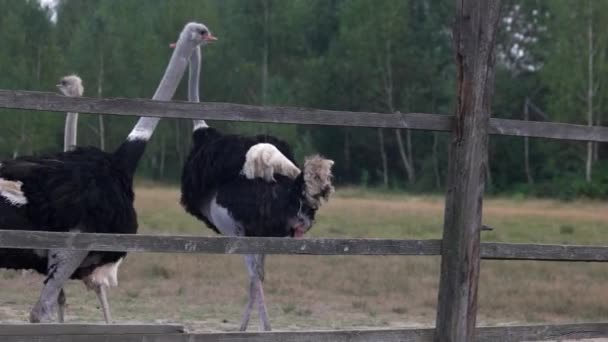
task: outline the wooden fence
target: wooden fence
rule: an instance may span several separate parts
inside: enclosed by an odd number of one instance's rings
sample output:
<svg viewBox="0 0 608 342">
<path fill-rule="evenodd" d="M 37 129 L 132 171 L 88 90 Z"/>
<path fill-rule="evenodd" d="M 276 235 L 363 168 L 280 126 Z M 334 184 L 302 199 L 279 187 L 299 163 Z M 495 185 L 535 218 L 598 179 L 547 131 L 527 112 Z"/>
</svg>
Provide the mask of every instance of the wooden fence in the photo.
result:
<svg viewBox="0 0 608 342">
<path fill-rule="evenodd" d="M 423 341 L 525 341 L 608 337 L 608 323 L 593 323 L 496 327 L 476 327 L 479 259 L 508 260 L 538 260 L 578 262 L 608 262 L 608 247 L 541 244 L 481 243 L 479 238 L 488 134 L 570 140 L 608 142 L 608 128 L 556 123 L 509 120 L 490 118 L 489 113 L 493 79 L 493 61 L 491 57 L 498 18 L 498 1 L 458 0 L 454 35 L 456 48 L 458 77 L 458 104 L 455 116 L 416 113 L 390 114 L 351 112 L 285 107 L 265 107 L 224 103 L 161 102 L 135 99 L 111 99 L 71 98 L 43 92 L 0 90 L 0 108 L 43 111 L 93 113 L 198 119 L 413 129 L 451 132 L 450 153 L 450 174 L 448 178 L 444 231 L 444 238 L 440 240 L 322 239 L 301 239 L 127 235 L 36 232 L 0 230 L 0 248 L 63 248 L 104 251 L 241 254 L 378 255 L 443 256 L 436 329 L 370 330 L 189 334 L 171 326 L 148 329 L 144 326 L 58 325 L 0 325 L 0 340 L 5 341 L 62 341 L 66 340 L 94 342 L 101 341 L 207 341 L 220 342 L 253 341 L 335 341 L 339 342 L 380 341 L 390 342 Z"/>
</svg>

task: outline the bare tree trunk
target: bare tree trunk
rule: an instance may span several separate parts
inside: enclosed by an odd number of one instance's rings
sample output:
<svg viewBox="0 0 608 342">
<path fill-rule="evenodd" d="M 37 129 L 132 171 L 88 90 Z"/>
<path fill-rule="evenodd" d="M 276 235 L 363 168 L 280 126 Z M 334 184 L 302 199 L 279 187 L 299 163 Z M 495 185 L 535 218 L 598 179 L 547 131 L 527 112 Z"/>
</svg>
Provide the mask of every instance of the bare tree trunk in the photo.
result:
<svg viewBox="0 0 608 342">
<path fill-rule="evenodd" d="M 488 154 L 486 157 L 486 165 L 485 169 L 486 173 L 485 175 L 486 179 L 485 178 L 486 188 L 488 189 L 492 189 L 493 183 L 490 164 L 490 157 L 491 153 L 489 152 L 490 148 L 489 143 L 487 148 L 488 150 Z"/>
<path fill-rule="evenodd" d="M 530 166 L 529 149 L 529 137 L 525 136 L 524 139 L 524 169 L 528 184 L 532 185 L 534 182 L 532 175 Z M 526 97 L 524 105 L 524 120 L 527 121 L 529 120 L 529 99 Z"/>
<path fill-rule="evenodd" d="M 98 98 L 102 98 L 103 94 L 103 88 L 104 66 L 104 60 L 102 52 L 100 52 L 100 56 L 98 74 L 97 94 Z M 100 148 L 103 152 L 105 149 L 105 130 L 104 117 L 101 113 L 98 116 L 98 124 L 99 128 L 98 131 L 100 142 Z"/>
<path fill-rule="evenodd" d="M 163 133 L 161 136 L 161 142 L 160 161 L 159 172 L 159 176 L 162 180 L 164 178 L 165 170 L 166 149 L 166 141 L 165 136 Z"/>
<path fill-rule="evenodd" d="M 382 128 L 378 128 L 379 145 L 380 149 L 381 157 L 382 161 L 383 179 L 383 184 L 385 188 L 388 188 L 389 183 L 388 178 L 388 164 L 386 151 L 384 141 L 384 137 L 383 130 Z"/>
<path fill-rule="evenodd" d="M 25 117 L 21 116 L 20 119 L 20 134 L 18 139 L 13 150 L 13 158 L 17 158 L 20 154 L 20 150 L 22 145 L 25 143 L 27 138 L 26 131 Z"/>
<path fill-rule="evenodd" d="M 394 96 L 393 98 L 394 87 L 392 69 L 392 41 L 387 38 L 385 46 L 385 55 L 384 66 L 383 80 L 385 91 L 387 108 L 390 113 L 395 113 Z M 395 134 L 397 139 L 400 156 L 410 184 L 415 183 L 415 170 L 413 166 L 411 152 L 411 144 L 410 131 L 406 129 L 407 149 L 407 154 L 404 147 L 402 135 L 400 129 L 395 129 Z"/>
<path fill-rule="evenodd" d="M 437 132 L 433 132 L 432 158 L 434 175 L 436 188 L 439 190 L 441 189 L 441 177 L 438 152 L 439 137 Z M 431 92 L 431 112 L 434 113 L 436 112 L 436 103 L 435 90 L 432 81 L 430 86 Z"/>
<path fill-rule="evenodd" d="M 180 121 L 178 120 L 174 120 L 175 122 L 175 142 L 176 150 L 178 157 L 179 161 L 179 165 L 183 165 L 184 163 L 184 152 L 182 148 L 180 131 L 181 131 Z"/>
<path fill-rule="evenodd" d="M 593 161 L 596 162 L 599 160 L 599 145 L 598 143 L 594 143 Z M 601 119 L 599 110 L 596 114 L 596 116 L 595 121 L 596 121 L 595 125 L 597 126 L 601 126 Z"/>
<path fill-rule="evenodd" d="M 439 166 L 438 153 L 438 134 L 437 132 L 433 132 L 433 138 L 432 155 L 434 167 L 435 180 L 437 189 L 441 189 L 441 178 Z"/>
<path fill-rule="evenodd" d="M 395 132 L 398 144 L 399 152 L 405 169 L 408 176 L 409 183 L 412 184 L 415 182 L 415 172 L 410 160 L 406 154 L 403 143 L 403 141 L 400 129 L 395 129 Z M 409 134 L 409 129 L 408 132 Z M 409 148 L 409 143 L 408 146 Z"/>
<path fill-rule="evenodd" d="M 344 159 L 345 169 L 347 174 L 350 175 L 351 167 L 350 145 L 350 131 L 348 128 L 344 128 Z"/>
<path fill-rule="evenodd" d="M 262 105 L 265 105 L 267 101 L 268 81 L 268 76 L 269 42 L 269 15 L 270 13 L 268 0 L 263 0 L 262 3 L 264 12 L 263 43 L 262 69 L 262 77 L 261 81 L 262 91 Z"/>
<path fill-rule="evenodd" d="M 412 137 L 412 132 L 410 129 L 406 129 L 406 139 L 408 155 L 409 164 L 412 166 L 412 175 L 414 179 L 415 177 L 415 171 L 413 159 L 413 150 Z"/>
<path fill-rule="evenodd" d="M 39 46 L 37 46 L 37 61 L 36 76 L 37 82 L 40 83 L 41 77 L 41 67 L 42 69 L 41 62 L 41 47 Z"/>
<path fill-rule="evenodd" d="M 587 116 L 588 126 L 593 126 L 593 99 L 594 95 L 593 64 L 593 56 L 594 52 L 593 41 L 593 33 L 592 0 L 588 0 L 588 39 L 588 80 L 587 103 Z M 585 178 L 588 183 L 590 183 L 592 179 L 593 147 L 594 149 L 593 142 L 587 142 L 587 154 L 586 161 Z"/>
</svg>

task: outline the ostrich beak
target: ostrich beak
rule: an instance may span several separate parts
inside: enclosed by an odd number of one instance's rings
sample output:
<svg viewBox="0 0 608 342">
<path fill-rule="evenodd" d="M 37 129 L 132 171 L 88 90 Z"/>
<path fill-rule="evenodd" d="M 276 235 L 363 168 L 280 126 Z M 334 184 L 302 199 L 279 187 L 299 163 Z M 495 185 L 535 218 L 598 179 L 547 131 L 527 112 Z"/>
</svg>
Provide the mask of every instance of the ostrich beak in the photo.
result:
<svg viewBox="0 0 608 342">
<path fill-rule="evenodd" d="M 56 84 L 57 89 L 58 88 L 61 88 L 63 86 L 60 84 Z"/>
<path fill-rule="evenodd" d="M 218 38 L 214 36 L 210 33 L 209 33 L 202 39 L 205 41 L 217 41 L 218 39 Z"/>
<path fill-rule="evenodd" d="M 176 47 L 176 43 L 172 43 L 168 46 L 173 49 L 174 48 Z"/>
</svg>

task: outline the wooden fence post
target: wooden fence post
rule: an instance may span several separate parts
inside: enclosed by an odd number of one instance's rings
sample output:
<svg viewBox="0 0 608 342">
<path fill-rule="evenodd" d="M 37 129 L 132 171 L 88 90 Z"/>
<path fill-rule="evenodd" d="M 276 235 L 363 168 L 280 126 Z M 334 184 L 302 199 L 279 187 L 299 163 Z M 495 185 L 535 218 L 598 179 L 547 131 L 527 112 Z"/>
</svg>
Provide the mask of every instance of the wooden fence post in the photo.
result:
<svg viewBox="0 0 608 342">
<path fill-rule="evenodd" d="M 451 136 L 444 223 L 440 284 L 435 336 L 435 342 L 474 342 L 477 305 L 477 294 L 480 260 L 480 235 L 483 197 L 487 159 L 488 132 L 494 79 L 494 46 L 499 15 L 500 0 L 457 0 L 455 25 L 453 31 L 457 73 L 457 106 Z"/>
</svg>

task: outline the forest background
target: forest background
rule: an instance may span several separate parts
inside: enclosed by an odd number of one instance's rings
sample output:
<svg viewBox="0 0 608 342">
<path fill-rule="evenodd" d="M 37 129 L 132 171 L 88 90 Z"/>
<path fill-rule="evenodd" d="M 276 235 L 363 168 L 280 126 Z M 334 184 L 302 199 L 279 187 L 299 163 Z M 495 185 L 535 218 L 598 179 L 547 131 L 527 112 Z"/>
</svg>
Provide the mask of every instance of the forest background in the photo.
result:
<svg viewBox="0 0 608 342">
<path fill-rule="evenodd" d="M 354 111 L 452 114 L 455 95 L 455 73 L 451 34 L 453 0 L 150 0 L 56 1 L 0 0 L 0 88 L 51 91 L 61 76 L 74 72 L 84 79 L 86 97 L 151 98 L 171 53 L 169 47 L 186 21 L 203 21 L 221 40 L 203 49 L 202 100 L 263 105 L 280 105 Z M 504 0 L 498 40 L 496 86 L 492 117 L 522 120 L 555 121 L 588 125 L 604 125 L 608 119 L 608 0 Z M 221 122 L 210 122 L 214 126 L 232 133 L 270 133 L 285 139 L 294 147 L 298 160 L 317 151 L 335 160 L 336 183 L 411 192 L 442 192 L 447 169 L 448 134 L 421 131 Z M 600 144 L 505 137 L 491 137 L 488 192 L 521 196 L 608 198 L 608 149 Z M 50 113 L 1 110 L 0 114 L 0 158 L 61 150 L 64 117 Z M 190 145 L 190 120 L 164 120 L 155 134 L 137 173 L 140 178 L 176 184 Z M 81 115 L 79 143 L 112 150 L 124 139 L 136 118 L 93 115 Z M 183 84 L 174 98 L 186 100 Z"/>
</svg>

